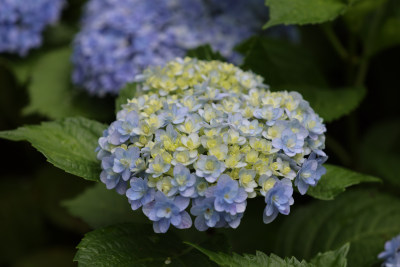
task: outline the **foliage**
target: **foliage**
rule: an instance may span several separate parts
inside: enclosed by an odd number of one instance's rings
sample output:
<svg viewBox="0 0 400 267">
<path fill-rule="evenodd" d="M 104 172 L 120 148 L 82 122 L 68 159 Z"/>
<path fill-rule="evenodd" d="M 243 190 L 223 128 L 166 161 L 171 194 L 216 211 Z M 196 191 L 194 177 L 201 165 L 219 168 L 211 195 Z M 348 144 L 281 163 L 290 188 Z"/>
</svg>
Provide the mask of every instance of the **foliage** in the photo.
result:
<svg viewBox="0 0 400 267">
<path fill-rule="evenodd" d="M 348 114 L 356 108 L 365 96 L 365 89 L 361 86 L 357 87 L 335 88 L 329 88 L 326 79 L 322 73 L 322 69 L 318 64 L 312 53 L 305 48 L 284 42 L 270 39 L 255 37 L 247 41 L 237 48 L 240 51 L 244 52 L 245 56 L 243 64 L 243 68 L 250 69 L 263 77 L 274 91 L 278 90 L 299 91 L 314 109 L 319 114 L 328 122 L 332 121 Z"/>
<path fill-rule="evenodd" d="M 323 253 L 320 253 L 312 259 L 310 263 L 304 261 L 300 261 L 293 257 L 283 259 L 276 255 L 272 254 L 269 256 L 259 251 L 254 255 L 245 254 L 241 256 L 237 254 L 230 255 L 222 253 L 217 253 L 200 247 L 194 244 L 188 243 L 190 245 L 194 247 L 206 255 L 220 266 L 235 267 L 247 266 L 262 267 L 316 267 L 320 266 L 329 267 L 346 267 L 347 263 L 346 256 L 349 249 L 349 244 L 346 244 L 336 251 L 331 251 Z"/>
<path fill-rule="evenodd" d="M 326 200 L 331 200 L 335 198 L 339 194 L 345 191 L 347 187 L 364 182 L 377 182 L 381 181 L 380 179 L 372 176 L 366 175 L 359 173 L 343 168 L 334 165 L 326 164 L 327 173 L 323 176 L 320 181 L 316 187 L 311 187 L 307 194 L 315 198 Z"/>
<path fill-rule="evenodd" d="M 118 96 L 115 101 L 115 109 L 116 113 L 122 109 L 122 105 L 127 103 L 127 100 L 132 98 L 135 97 L 136 91 L 136 84 L 134 83 L 128 83 L 125 87 L 121 89 Z"/>
<path fill-rule="evenodd" d="M 266 206 L 263 198 L 249 200 L 245 215 L 238 229 L 220 229 L 203 232 L 195 230 L 172 230 L 166 234 L 155 234 L 145 217 L 134 212 L 125 196 L 106 189 L 103 183 L 98 183 L 101 167 L 95 151 L 103 132 L 128 99 L 145 94 L 136 81 L 125 85 L 118 95 L 97 99 L 71 83 L 73 42 L 80 28 L 82 7 L 86 1 L 67 0 L 58 23 L 47 26 L 41 37 L 42 46 L 31 50 L 24 57 L 0 52 L 0 145 L 3 149 L 0 199 L 2 238 L 0 266 L 74 266 L 72 259 L 78 245 L 75 261 L 81 266 L 324 266 L 378 266 L 383 262 L 376 257 L 384 250 L 384 243 L 400 233 L 400 205 L 398 165 L 400 160 L 398 105 L 398 63 L 400 56 L 400 2 L 396 0 L 268 0 L 252 1 L 252 6 L 264 21 L 268 32 L 256 35 L 238 45 L 234 51 L 216 49 L 211 42 L 181 53 L 193 58 L 226 61 L 232 53 L 236 62 L 242 62 L 240 67 L 262 76 L 272 92 L 285 90 L 299 92 L 327 126 L 326 151 L 329 157 L 326 172 L 315 187 L 308 188 L 307 197 L 294 193 L 295 204 L 289 216 L 281 216 L 269 225 L 262 225 L 262 208 Z M 252 23 L 242 12 L 248 1 L 231 12 L 246 28 Z M 232 32 L 224 32 L 223 37 L 233 33 L 242 38 L 239 28 L 229 21 L 220 21 L 221 25 Z M 28 142 L 46 157 L 41 157 L 25 143 L 13 143 L 6 140 Z M 232 41 L 221 37 L 214 40 L 232 47 Z M 121 55 L 118 49 L 110 49 L 106 56 Z M 211 0 L 206 2 L 227 7 L 222 1 Z M 49 20 L 44 9 L 39 19 Z M 97 49 L 93 51 L 101 60 L 103 53 Z M 78 59 L 86 67 L 87 60 L 79 55 Z M 269 8 L 269 17 L 261 11 Z M 104 65 L 95 65 L 102 73 Z M 45 158 L 58 169 L 46 164 Z M 207 34 L 214 32 L 206 25 Z M 163 35 L 148 38 L 163 39 Z M 95 77 L 107 84 L 107 79 Z M 143 13 L 145 19 L 155 20 Z"/>
<path fill-rule="evenodd" d="M 400 156 L 396 154 L 396 150 L 400 144 L 398 138 L 400 135 L 400 121 L 395 119 L 382 122 L 372 126 L 366 133 L 360 147 L 360 161 L 362 161 L 367 170 L 377 174 L 387 182 L 400 188 L 400 178 L 397 171 L 400 160 Z M 378 144 L 373 141 L 383 136 L 386 136 Z"/>
<path fill-rule="evenodd" d="M 30 74 L 31 78 L 28 87 L 30 102 L 28 106 L 22 111 L 26 114 L 38 113 L 52 119 L 56 119 L 74 116 L 84 116 L 89 118 L 104 119 L 110 117 L 107 113 L 108 109 L 103 109 L 106 105 L 105 100 L 95 99 L 91 98 L 83 91 L 72 86 L 70 80 L 70 71 L 71 67 L 69 61 L 71 51 L 69 47 L 63 47 L 52 51 L 38 58 L 33 65 L 33 69 Z"/>
<path fill-rule="evenodd" d="M 377 262 L 377 256 L 383 249 L 383 243 L 400 232 L 400 226 L 398 222 L 400 219 L 400 199 L 374 190 L 354 190 L 343 194 L 331 202 L 316 202 L 300 208 L 295 209 L 291 217 L 283 222 L 277 234 L 276 252 L 280 255 L 291 255 L 308 259 L 317 252 L 336 248 L 348 242 L 352 243 L 348 256 L 349 266 L 370 266 Z"/>
<path fill-rule="evenodd" d="M 334 20 L 338 16 L 344 14 L 352 3 L 357 1 L 355 0 L 348 0 L 344 1 L 338 0 L 266 0 L 266 4 L 270 9 L 270 19 L 266 25 L 264 26 L 265 28 L 280 24 L 288 25 L 289 24 L 297 24 L 301 25 L 308 24 L 316 24 Z"/>
<path fill-rule="evenodd" d="M 194 58 L 197 58 L 201 60 L 213 60 L 226 61 L 226 60 L 218 51 L 214 52 L 210 45 L 203 45 L 194 49 L 188 50 L 186 54 L 186 56 Z"/>
<path fill-rule="evenodd" d="M 0 132 L 0 137 L 15 141 L 20 141 L 24 140 L 29 142 L 40 152 L 44 154 L 48 161 L 57 167 L 62 169 L 67 172 L 77 175 L 89 180 L 97 181 L 101 169 L 96 158 L 95 150 L 97 146 L 97 140 L 105 128 L 101 123 L 87 119 L 86 118 L 69 118 L 51 122 L 44 122 L 39 125 L 31 126 L 24 126 L 12 131 L 6 131 Z"/>
<path fill-rule="evenodd" d="M 107 189 L 100 183 L 98 183 L 87 190 L 80 195 L 73 199 L 65 200 L 63 204 L 69 211 L 71 215 L 81 218 L 93 228 L 97 228 L 120 223 L 133 222 L 138 222 L 143 223 L 147 221 L 143 215 L 133 212 L 127 200 L 113 191 Z"/>
<path fill-rule="evenodd" d="M 164 235 L 158 235 L 153 232 L 150 226 L 146 226 L 138 224 L 118 224 L 110 227 L 98 229 L 85 235 L 78 247 L 78 251 L 74 259 L 81 266 L 180 266 L 197 266 L 201 267 L 216 266 L 205 257 L 205 256 L 183 244 L 179 237 L 172 233 Z M 202 243 L 211 249 L 228 247 L 223 238 L 218 235 Z"/>
</svg>

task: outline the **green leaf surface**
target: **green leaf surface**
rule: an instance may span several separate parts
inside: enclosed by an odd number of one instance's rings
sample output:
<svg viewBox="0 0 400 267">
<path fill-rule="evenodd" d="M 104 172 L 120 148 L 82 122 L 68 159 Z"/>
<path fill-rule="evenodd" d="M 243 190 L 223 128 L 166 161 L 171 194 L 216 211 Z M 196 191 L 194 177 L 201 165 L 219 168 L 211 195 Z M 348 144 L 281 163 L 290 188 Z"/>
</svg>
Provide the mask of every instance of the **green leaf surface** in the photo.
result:
<svg viewBox="0 0 400 267">
<path fill-rule="evenodd" d="M 325 200 L 333 200 L 336 196 L 345 191 L 347 187 L 361 183 L 366 182 L 380 182 L 380 179 L 372 176 L 363 174 L 341 167 L 333 165 L 328 164 L 324 164 L 327 170 L 327 174 L 323 175 L 318 183 L 316 187 L 309 187 L 307 194 L 315 198 Z"/>
<path fill-rule="evenodd" d="M 269 256 L 257 250 L 255 255 L 245 254 L 242 256 L 238 254 L 234 253 L 231 255 L 219 252 L 214 252 L 203 248 L 195 244 L 187 243 L 194 247 L 206 255 L 220 266 L 229 267 L 240 267 L 244 266 L 261 267 L 317 267 L 321 266 L 328 267 L 347 267 L 347 262 L 346 257 L 349 247 L 348 243 L 336 251 L 331 251 L 324 253 L 319 253 L 312 261 L 312 263 L 308 263 L 304 261 L 300 261 L 293 257 L 283 259 L 276 255 L 272 254 Z"/>
<path fill-rule="evenodd" d="M 203 45 L 198 47 L 187 51 L 186 56 L 194 58 L 197 58 L 201 60 L 213 60 L 226 61 L 226 59 L 218 52 L 214 52 L 210 45 Z"/>
<path fill-rule="evenodd" d="M 98 181 L 101 169 L 99 160 L 97 160 L 95 150 L 98 145 L 97 142 L 106 126 L 98 122 L 83 118 L 67 118 L 52 122 L 44 122 L 39 125 L 27 126 L 21 127 L 15 130 L 0 132 L 0 138 L 16 141 L 28 141 L 40 152 L 47 158 L 47 160 L 55 166 L 67 172 L 84 178 L 90 180 Z"/>
<path fill-rule="evenodd" d="M 115 107 L 116 113 L 122 109 L 122 105 L 127 103 L 127 100 L 130 99 L 134 98 L 136 93 L 136 83 L 128 83 L 125 87 L 120 90 L 119 95 L 116 99 L 115 103 Z"/>
<path fill-rule="evenodd" d="M 161 266 L 180 266 L 201 267 L 216 266 L 208 258 L 199 252 L 183 244 L 181 240 L 174 234 L 170 232 L 166 234 L 155 234 L 149 225 L 145 226 L 138 224 L 121 224 L 99 229 L 86 234 L 85 236 L 77 247 L 78 251 L 74 259 L 82 267 L 91 266 L 101 267 L 104 266 L 117 266 L 121 267 L 128 266 L 142 267 Z M 213 249 L 219 246 L 222 249 L 227 246 L 219 235 L 203 244 Z"/>
<path fill-rule="evenodd" d="M 389 0 L 361 0 L 359 1 L 355 1 L 353 5 L 349 9 L 346 13 L 343 18 L 346 23 L 349 30 L 356 34 L 362 32 L 365 24 L 371 23 L 371 19 L 370 17 L 371 13 L 375 11 Z"/>
<path fill-rule="evenodd" d="M 245 56 L 244 61 L 241 67 L 246 70 L 250 70 L 264 77 L 265 83 L 271 86 L 273 90 L 286 85 L 310 85 L 326 87 L 327 83 L 314 57 L 311 52 L 304 48 L 284 41 L 258 37 L 253 37 L 238 46 L 237 50 Z"/>
<path fill-rule="evenodd" d="M 359 155 L 361 163 L 365 169 L 377 174 L 381 176 L 388 184 L 400 187 L 400 178 L 398 170 L 400 161 L 400 157 L 398 152 L 400 148 L 400 120 L 393 119 L 395 120 L 390 120 L 384 121 L 372 126 L 366 133 L 361 143 Z"/>
<path fill-rule="evenodd" d="M 61 206 L 61 202 L 67 199 L 73 198 L 81 193 L 89 186 L 93 184 L 91 181 L 84 180 L 63 171 L 48 164 L 32 176 L 34 179 L 35 192 L 37 193 L 38 204 L 44 216 L 55 225 L 59 227 L 79 234 L 83 234 L 87 232 L 89 227 L 83 222 L 75 217 L 71 216 L 65 207 Z"/>
<path fill-rule="evenodd" d="M 101 183 L 98 183 L 73 199 L 67 200 L 62 203 L 67 208 L 71 215 L 81 218 L 93 228 L 97 228 L 119 223 L 134 222 L 148 223 L 150 222 L 143 214 L 141 210 L 133 211 L 131 208 L 125 195 L 120 195 L 114 190 L 110 190 L 106 189 L 105 185 Z"/>
<path fill-rule="evenodd" d="M 263 26 L 266 28 L 281 24 L 288 25 L 295 24 L 299 25 L 310 24 L 316 24 L 334 20 L 337 17 L 344 14 L 353 1 L 351 0 L 345 1 L 347 0 L 266 0 L 266 4 L 270 10 L 270 20 Z"/>
<path fill-rule="evenodd" d="M 323 88 L 302 86 L 294 87 L 288 86 L 286 90 L 291 91 L 296 91 L 302 94 L 305 99 L 310 102 L 311 107 L 327 122 L 330 122 L 337 119 L 350 113 L 358 107 L 366 95 L 366 91 L 364 87 L 346 88 L 341 88 L 329 89 Z"/>
<path fill-rule="evenodd" d="M 370 55 L 372 55 L 391 47 L 400 45 L 400 16 L 398 17 L 390 17 L 386 19 L 380 29 L 372 51 L 370 51 Z"/>
<path fill-rule="evenodd" d="M 333 201 L 319 201 L 308 205 L 294 207 L 292 213 L 287 217 L 282 222 L 276 236 L 275 252 L 282 256 L 287 255 L 292 255 L 299 258 L 309 259 L 319 251 L 325 251 L 338 248 L 346 243 L 350 242 L 351 248 L 347 256 L 349 266 L 365 267 L 369 267 L 378 262 L 377 255 L 383 250 L 385 242 L 400 232 L 400 199 L 393 196 L 373 191 L 352 190 L 341 195 Z"/>
<path fill-rule="evenodd" d="M 106 120 L 113 114 L 108 109 L 107 99 L 98 99 L 90 97 L 83 90 L 79 90 L 71 85 L 71 64 L 70 62 L 71 50 L 69 46 L 51 51 L 40 56 L 32 67 L 31 79 L 28 85 L 28 90 L 30 101 L 29 105 L 22 111 L 26 115 L 37 113 L 52 119 L 56 119 L 75 116 L 82 116 L 95 119 Z"/>
<path fill-rule="evenodd" d="M 347 255 L 350 248 L 349 242 L 344 245 L 338 249 L 333 251 L 329 251 L 324 253 L 318 253 L 311 261 L 311 263 L 318 267 L 320 266 L 327 267 L 346 267 L 347 265 Z"/>
<path fill-rule="evenodd" d="M 358 106 L 365 97 L 366 91 L 364 87 L 330 89 L 313 54 L 303 47 L 295 46 L 286 42 L 258 37 L 253 37 L 237 47 L 238 51 L 245 55 L 244 61 L 242 67 L 247 70 L 251 70 L 263 77 L 266 84 L 270 85 L 272 91 L 283 90 L 292 91 L 296 91 L 302 94 L 305 99 L 310 102 L 311 107 L 327 122 L 332 121 L 348 114 L 358 107 Z"/>
<path fill-rule="evenodd" d="M 386 49 L 400 45 L 400 2 L 396 0 L 361 0 L 356 2 L 349 10 L 344 17 L 347 27 L 366 44 L 366 56 L 372 56 Z M 370 36 L 370 30 L 374 30 L 374 35 Z"/>
</svg>

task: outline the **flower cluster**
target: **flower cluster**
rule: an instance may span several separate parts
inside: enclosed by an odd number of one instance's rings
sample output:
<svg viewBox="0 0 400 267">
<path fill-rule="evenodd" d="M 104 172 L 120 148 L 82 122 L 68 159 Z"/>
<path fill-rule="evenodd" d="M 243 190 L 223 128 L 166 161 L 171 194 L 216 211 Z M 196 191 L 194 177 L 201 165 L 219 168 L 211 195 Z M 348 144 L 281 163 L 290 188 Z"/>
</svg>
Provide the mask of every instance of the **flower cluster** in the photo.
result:
<svg viewBox="0 0 400 267">
<path fill-rule="evenodd" d="M 30 49 L 40 46 L 42 41 L 42 32 L 47 25 L 54 23 L 58 20 L 63 6 L 65 2 L 64 0 L 37 0 L 33 1 L 7 0 L 0 0 L 0 52 L 17 53 L 21 56 L 25 56 Z"/>
<path fill-rule="evenodd" d="M 381 252 L 378 256 L 378 258 L 382 259 L 385 261 L 382 266 L 387 267 L 395 267 L 400 266 L 400 235 L 399 235 L 385 243 L 385 251 Z"/>
<path fill-rule="evenodd" d="M 125 193 L 134 210 L 141 207 L 145 215 L 154 222 L 154 231 L 165 232 L 171 224 L 179 228 L 188 228 L 193 223 L 186 209 L 191 203 L 190 213 L 196 217 L 194 223 L 196 228 L 202 231 L 212 227 L 237 227 L 246 209 L 246 200 L 260 195 L 265 198 L 266 205 L 263 215 L 265 224 L 273 221 L 279 213 L 287 215 L 293 202 L 293 184 L 297 186 L 301 194 L 305 194 L 309 186 L 315 186 L 326 170 L 321 164 L 327 159 L 323 149 L 326 129 L 321 119 L 297 92 L 270 92 L 263 83 L 262 78 L 250 72 L 245 72 L 231 64 L 214 61 L 209 62 L 186 58 L 169 61 L 165 67 L 152 67 L 137 77 L 137 97 L 130 100 L 117 115 L 117 120 L 112 123 L 99 140 L 98 157 L 102 162 L 101 180 L 110 189 L 114 188 L 121 194 Z"/>
<path fill-rule="evenodd" d="M 86 89 L 92 94 L 101 96 L 107 93 L 116 94 L 127 83 L 149 66 L 163 64 L 176 57 L 183 57 L 188 49 L 192 49 L 201 45 L 210 44 L 212 48 L 234 63 L 240 57 L 238 53 L 233 52 L 233 47 L 260 30 L 267 16 L 267 9 L 262 0 L 241 1 L 221 0 L 143 0 L 91 0 L 86 7 L 86 11 L 82 23 L 82 29 L 75 39 L 72 59 L 74 67 L 72 79 L 75 84 Z"/>
</svg>

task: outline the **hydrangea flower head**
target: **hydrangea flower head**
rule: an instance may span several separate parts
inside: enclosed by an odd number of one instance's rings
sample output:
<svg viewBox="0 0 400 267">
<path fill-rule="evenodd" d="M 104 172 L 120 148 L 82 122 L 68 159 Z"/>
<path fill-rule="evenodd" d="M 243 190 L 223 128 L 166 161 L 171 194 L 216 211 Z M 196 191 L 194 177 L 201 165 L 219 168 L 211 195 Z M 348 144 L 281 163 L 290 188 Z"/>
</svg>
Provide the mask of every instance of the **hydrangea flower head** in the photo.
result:
<svg viewBox="0 0 400 267">
<path fill-rule="evenodd" d="M 179 228 L 191 227 L 192 221 L 187 208 L 194 217 L 194 226 L 201 232 L 211 227 L 238 227 L 246 209 L 248 199 L 260 195 L 264 197 L 266 205 L 263 215 L 264 223 L 271 223 L 279 214 L 288 215 L 294 202 L 293 193 L 295 185 L 303 195 L 311 185 L 315 187 L 325 170 L 322 164 L 326 159 L 323 142 L 325 129 L 321 119 L 297 92 L 271 92 L 260 77 L 250 72 L 246 72 L 230 64 L 217 61 L 204 61 L 188 58 L 178 58 L 161 67 L 152 67 L 136 78 L 137 97 L 127 100 L 117 115 L 117 120 L 110 125 L 99 140 L 98 157 L 102 162 L 101 180 L 110 189 L 114 188 L 121 194 L 126 193 L 133 210 L 141 208 L 145 215 L 152 221 L 156 232 L 165 232 L 171 224 Z M 317 124 L 310 124 L 310 117 Z"/>
<path fill-rule="evenodd" d="M 40 46 L 42 42 L 42 33 L 47 25 L 55 23 L 59 18 L 61 10 L 65 3 L 65 0 L 37 0 L 33 1 L 11 0 L 0 0 L 0 53 L 4 52 L 11 53 L 16 53 L 21 56 L 25 56 L 29 50 Z"/>
<path fill-rule="evenodd" d="M 393 267 L 400 266 L 400 234 L 392 239 L 386 242 L 384 248 L 385 246 L 385 251 L 381 252 L 378 256 L 378 258 L 385 260 L 382 266 L 387 267 Z"/>
<path fill-rule="evenodd" d="M 268 13 L 262 0 L 239 1 L 221 0 L 216 1 L 200 0 L 122 0 L 118 1 L 108 0 L 90 0 L 87 4 L 82 22 L 82 30 L 77 36 L 74 43 L 74 53 L 72 58 L 74 70 L 72 79 L 74 83 L 86 89 L 93 94 L 101 96 L 107 93 L 116 94 L 127 83 L 133 81 L 134 77 L 149 66 L 163 64 L 177 57 L 183 57 L 189 49 L 208 44 L 232 62 L 240 61 L 240 55 L 233 51 L 234 46 L 261 30 Z"/>
</svg>

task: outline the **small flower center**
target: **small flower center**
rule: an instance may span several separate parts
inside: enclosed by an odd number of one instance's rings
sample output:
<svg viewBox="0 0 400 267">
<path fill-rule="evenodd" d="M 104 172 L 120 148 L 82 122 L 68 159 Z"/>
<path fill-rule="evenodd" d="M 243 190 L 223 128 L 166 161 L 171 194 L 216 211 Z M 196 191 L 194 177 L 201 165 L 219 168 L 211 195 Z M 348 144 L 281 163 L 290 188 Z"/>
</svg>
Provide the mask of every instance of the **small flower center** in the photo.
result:
<svg viewBox="0 0 400 267">
<path fill-rule="evenodd" d="M 208 160 L 205 165 L 205 169 L 209 171 L 212 171 L 214 168 L 214 162 L 209 160 Z"/>
</svg>

